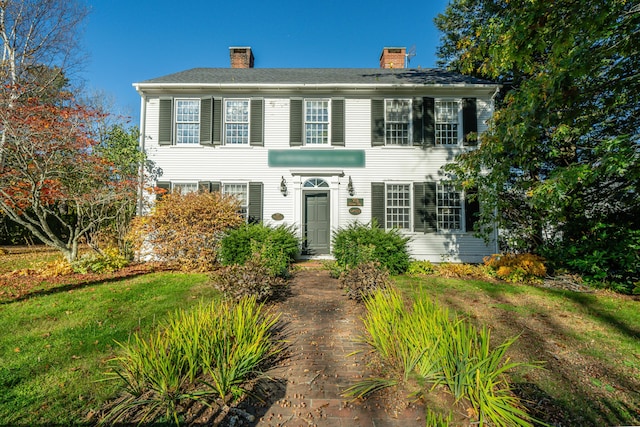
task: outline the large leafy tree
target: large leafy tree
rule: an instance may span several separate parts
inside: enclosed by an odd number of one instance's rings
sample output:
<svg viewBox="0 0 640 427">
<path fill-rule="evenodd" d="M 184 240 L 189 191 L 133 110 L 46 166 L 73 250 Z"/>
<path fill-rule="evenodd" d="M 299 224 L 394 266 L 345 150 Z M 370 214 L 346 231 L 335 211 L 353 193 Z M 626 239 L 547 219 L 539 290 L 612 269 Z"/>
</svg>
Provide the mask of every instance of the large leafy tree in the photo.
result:
<svg viewBox="0 0 640 427">
<path fill-rule="evenodd" d="M 637 273 L 640 268 L 640 118 L 640 4 L 625 0 L 560 0 L 551 2 L 534 0 L 454 0 L 435 21 L 442 34 L 439 56 L 441 64 L 464 73 L 493 79 L 503 83 L 503 92 L 496 98 L 496 112 L 477 150 L 460 156 L 458 164 L 448 169 L 464 186 L 479 186 L 480 197 L 497 209 L 499 225 L 515 249 L 536 251 L 591 278 L 626 285 L 638 280 Z M 484 222 L 490 222 L 491 209 L 484 209 Z"/>
</svg>

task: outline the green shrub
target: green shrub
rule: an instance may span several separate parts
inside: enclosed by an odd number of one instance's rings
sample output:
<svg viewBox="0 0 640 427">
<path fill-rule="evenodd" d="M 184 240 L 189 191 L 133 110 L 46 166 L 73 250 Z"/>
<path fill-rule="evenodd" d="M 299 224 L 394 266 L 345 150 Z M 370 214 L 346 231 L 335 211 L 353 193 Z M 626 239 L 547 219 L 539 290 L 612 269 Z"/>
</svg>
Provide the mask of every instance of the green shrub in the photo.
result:
<svg viewBox="0 0 640 427">
<path fill-rule="evenodd" d="M 282 225 L 274 228 L 261 224 L 246 224 L 234 229 L 229 230 L 222 239 L 219 253 L 220 261 L 224 265 L 244 264 L 258 253 L 264 265 L 276 276 L 286 276 L 290 264 L 295 258 L 299 251 L 299 240 L 296 236 L 295 227 Z"/>
<path fill-rule="evenodd" d="M 558 268 L 565 268 L 581 276 L 583 280 L 593 286 L 613 289 L 618 292 L 629 294 L 633 292 L 640 277 L 640 230 L 636 227 L 619 223 L 610 225 L 597 223 L 583 233 L 580 238 L 569 241 L 562 241 L 543 249 L 543 255 L 553 261 L 553 265 Z"/>
<path fill-rule="evenodd" d="M 407 274 L 411 276 L 428 275 L 435 273 L 435 268 L 433 264 L 427 260 L 423 261 L 411 261 L 407 270 Z"/>
<path fill-rule="evenodd" d="M 279 276 L 274 275 L 270 267 L 263 262 L 257 253 L 256 256 L 250 259 L 241 265 L 237 264 L 225 266 L 212 273 L 210 277 L 214 287 L 223 293 L 226 297 L 237 300 L 247 297 L 254 297 L 259 301 L 265 301 L 281 295 L 287 288 L 287 283 L 285 279 Z"/>
<path fill-rule="evenodd" d="M 372 261 L 358 265 L 344 272 L 340 277 L 340 285 L 346 289 L 348 297 L 357 301 L 361 301 L 370 295 L 375 291 L 381 289 L 385 289 L 391 284 L 388 272 L 380 267 L 379 263 Z"/>
<path fill-rule="evenodd" d="M 120 355 L 114 359 L 114 370 L 109 373 L 109 378 L 121 381 L 127 393 L 119 405 L 115 406 L 103 421 L 112 423 L 136 421 L 140 423 L 154 420 L 161 412 L 169 420 L 179 423 L 178 408 L 182 401 L 196 400 L 201 401 L 208 395 L 218 398 L 226 405 L 229 399 L 246 393 L 243 384 L 259 373 L 267 361 L 281 349 L 273 338 L 273 331 L 279 316 L 264 310 L 262 305 L 253 298 L 247 298 L 237 302 L 214 302 L 189 311 L 179 310 L 147 338 L 140 337 L 137 333 L 127 344 L 120 344 L 122 350 Z"/>
<path fill-rule="evenodd" d="M 85 254 L 71 264 L 73 271 L 84 274 L 91 272 L 100 274 L 101 273 L 109 273 L 125 267 L 129 264 L 129 260 L 124 256 L 120 254 L 116 248 L 109 249 L 106 249 L 102 254 L 94 253 Z"/>
<path fill-rule="evenodd" d="M 410 258 L 408 248 L 409 237 L 403 236 L 398 229 L 385 230 L 379 226 L 373 221 L 367 225 L 356 222 L 334 232 L 333 239 L 333 254 L 338 265 L 343 268 L 352 268 L 358 265 L 372 261 L 376 261 L 391 274 L 400 274 L 405 272 L 409 265 Z"/>
</svg>

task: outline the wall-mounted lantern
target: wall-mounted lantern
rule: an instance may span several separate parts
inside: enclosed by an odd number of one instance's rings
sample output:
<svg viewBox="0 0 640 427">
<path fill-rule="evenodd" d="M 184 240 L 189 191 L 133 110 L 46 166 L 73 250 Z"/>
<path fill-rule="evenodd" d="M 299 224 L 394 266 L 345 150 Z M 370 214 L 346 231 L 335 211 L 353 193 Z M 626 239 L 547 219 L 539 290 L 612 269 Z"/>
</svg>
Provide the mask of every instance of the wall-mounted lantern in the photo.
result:
<svg viewBox="0 0 640 427">
<path fill-rule="evenodd" d="M 353 185 L 352 179 L 350 175 L 349 177 L 349 182 L 348 180 L 347 190 L 350 196 L 354 196 L 355 192 Z"/>
<path fill-rule="evenodd" d="M 282 177 L 280 185 L 280 192 L 284 195 L 282 196 L 287 196 L 288 191 L 287 184 L 287 183 L 283 176 Z"/>
</svg>

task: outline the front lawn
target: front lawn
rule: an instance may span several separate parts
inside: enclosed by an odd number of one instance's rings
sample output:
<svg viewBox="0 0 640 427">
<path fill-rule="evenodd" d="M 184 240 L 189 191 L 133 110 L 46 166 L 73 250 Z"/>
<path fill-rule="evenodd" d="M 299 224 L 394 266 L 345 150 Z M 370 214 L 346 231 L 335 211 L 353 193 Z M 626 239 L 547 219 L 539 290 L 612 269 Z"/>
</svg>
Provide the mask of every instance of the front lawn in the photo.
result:
<svg viewBox="0 0 640 427">
<path fill-rule="evenodd" d="M 118 393 L 119 383 L 101 382 L 109 365 L 108 361 L 118 351 L 115 341 L 126 342 L 134 331 L 146 331 L 177 309 L 197 305 L 201 299 L 217 298 L 217 292 L 207 285 L 207 276 L 202 274 L 165 273 L 144 274 L 137 277 L 59 287 L 51 286 L 12 299 L 4 298 L 0 304 L 0 419 L 3 423 L 29 425 L 55 423 L 66 424 L 83 422 L 108 399 Z"/>
</svg>

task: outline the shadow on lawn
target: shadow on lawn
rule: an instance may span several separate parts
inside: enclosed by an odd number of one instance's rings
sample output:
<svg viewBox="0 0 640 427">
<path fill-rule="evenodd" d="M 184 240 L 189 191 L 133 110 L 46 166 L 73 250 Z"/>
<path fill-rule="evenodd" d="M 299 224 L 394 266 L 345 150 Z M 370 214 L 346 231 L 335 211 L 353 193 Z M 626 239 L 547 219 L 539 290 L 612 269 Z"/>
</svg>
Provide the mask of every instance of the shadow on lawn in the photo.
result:
<svg viewBox="0 0 640 427">
<path fill-rule="evenodd" d="M 532 416 L 551 425 L 637 425 L 640 420 L 640 378 L 637 367 L 625 366 L 624 362 L 616 359 L 620 354 L 617 347 L 611 348 L 610 360 L 604 363 L 591 352 L 606 353 L 611 343 L 586 339 L 585 335 L 602 325 L 633 339 L 640 337 L 639 332 L 634 326 L 610 314 L 595 295 L 556 289 L 543 289 L 550 296 L 560 296 L 576 305 L 577 311 L 564 310 L 551 300 L 541 299 L 520 286 L 514 289 L 512 285 L 470 288 L 470 292 L 462 291 L 455 285 L 451 287 L 436 285 L 432 287 L 428 279 L 404 282 L 415 292 L 422 288 L 441 304 L 460 314 L 466 314 L 476 323 L 485 324 L 491 328 L 494 345 L 510 337 L 520 336 L 508 352 L 513 359 L 532 362 L 539 361 L 544 362 L 542 370 L 512 373 L 512 388 Z"/>
<path fill-rule="evenodd" d="M 0 277 L 0 287 L 5 286 L 14 290 L 17 296 L 0 295 L 0 305 L 5 305 L 26 300 L 31 298 L 56 294 L 80 289 L 98 284 L 106 284 L 147 274 L 154 272 L 168 270 L 168 268 L 159 264 L 146 263 L 132 265 L 124 268 L 112 273 L 100 274 L 78 274 L 61 276 L 43 279 L 39 276 L 35 278 L 31 276 Z"/>
</svg>

